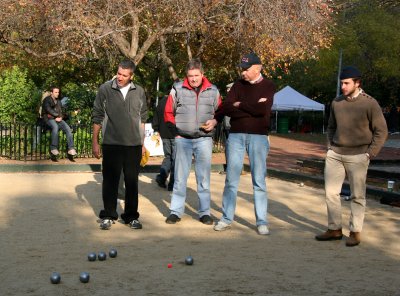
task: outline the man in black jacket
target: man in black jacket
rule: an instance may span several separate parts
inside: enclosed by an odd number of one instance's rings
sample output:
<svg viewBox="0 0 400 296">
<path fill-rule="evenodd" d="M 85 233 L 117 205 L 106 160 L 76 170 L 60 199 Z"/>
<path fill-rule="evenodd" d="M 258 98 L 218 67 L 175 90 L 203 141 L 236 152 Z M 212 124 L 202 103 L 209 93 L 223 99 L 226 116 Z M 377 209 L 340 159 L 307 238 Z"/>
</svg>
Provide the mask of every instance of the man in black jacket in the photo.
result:
<svg viewBox="0 0 400 296">
<path fill-rule="evenodd" d="M 144 139 L 144 124 L 147 119 L 147 107 L 144 89 L 131 81 L 136 66 L 131 60 L 125 60 L 119 64 L 116 78 L 101 85 L 96 96 L 92 115 L 93 127 L 92 149 L 95 157 L 100 159 L 102 151 L 103 157 L 102 165 L 103 179 L 102 192 L 104 209 L 100 210 L 99 217 L 101 219 L 100 228 L 104 230 L 110 229 L 114 221 L 118 219 L 117 207 L 118 187 L 121 171 L 124 173 L 125 191 L 125 204 L 124 211 L 121 215 L 121 219 L 133 229 L 142 229 L 142 225 L 139 220 L 138 203 L 138 178 L 141 158 L 145 150 L 143 145 Z M 102 130 L 102 149 L 100 149 L 99 135 Z"/>
<path fill-rule="evenodd" d="M 58 135 L 59 129 L 63 130 L 65 132 L 67 139 L 67 154 L 73 157 L 77 154 L 74 145 L 73 137 L 71 129 L 67 123 L 63 120 L 62 107 L 61 101 L 59 99 L 60 91 L 60 87 L 51 87 L 50 91 L 50 95 L 43 100 L 42 111 L 42 117 L 44 121 L 51 129 L 51 137 L 50 152 L 55 158 L 59 153 L 58 149 L 59 143 L 59 139 Z"/>
<path fill-rule="evenodd" d="M 156 177 L 156 181 L 159 186 L 166 189 L 166 183 L 168 176 L 170 177 L 168 184 L 168 191 L 172 191 L 174 183 L 174 172 L 175 150 L 175 137 L 174 133 L 170 131 L 166 124 L 164 120 L 164 111 L 168 95 L 159 100 L 156 110 L 153 117 L 152 126 L 154 130 L 156 136 L 161 137 L 163 145 L 164 158 L 160 168 L 160 172 Z"/>
</svg>

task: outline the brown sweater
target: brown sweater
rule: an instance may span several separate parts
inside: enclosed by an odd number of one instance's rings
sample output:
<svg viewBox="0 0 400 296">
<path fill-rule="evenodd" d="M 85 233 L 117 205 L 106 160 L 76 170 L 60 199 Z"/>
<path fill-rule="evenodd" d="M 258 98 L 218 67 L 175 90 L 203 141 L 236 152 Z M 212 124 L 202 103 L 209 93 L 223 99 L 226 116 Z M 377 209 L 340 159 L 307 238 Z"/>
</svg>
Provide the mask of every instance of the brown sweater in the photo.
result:
<svg viewBox="0 0 400 296">
<path fill-rule="evenodd" d="M 376 156 L 382 147 L 387 137 L 388 133 L 387 126 L 381 108 L 376 100 L 362 91 L 357 97 L 350 100 L 345 96 L 341 96 L 333 100 L 331 105 L 330 116 L 328 124 L 328 139 L 331 149 L 337 153 L 347 155 L 353 155 L 365 153 L 369 153 L 370 157 Z"/>
<path fill-rule="evenodd" d="M 275 85 L 269 80 L 264 78 L 259 83 L 253 84 L 241 79 L 235 82 L 229 92 L 225 101 L 215 114 L 215 117 L 220 123 L 225 115 L 230 117 L 230 133 L 243 133 L 267 135 L 269 130 L 271 109 L 273 102 L 273 98 L 275 91 Z M 238 108 L 232 105 L 236 102 L 241 102 Z M 262 98 L 266 98 L 266 102 L 257 102 Z"/>
</svg>

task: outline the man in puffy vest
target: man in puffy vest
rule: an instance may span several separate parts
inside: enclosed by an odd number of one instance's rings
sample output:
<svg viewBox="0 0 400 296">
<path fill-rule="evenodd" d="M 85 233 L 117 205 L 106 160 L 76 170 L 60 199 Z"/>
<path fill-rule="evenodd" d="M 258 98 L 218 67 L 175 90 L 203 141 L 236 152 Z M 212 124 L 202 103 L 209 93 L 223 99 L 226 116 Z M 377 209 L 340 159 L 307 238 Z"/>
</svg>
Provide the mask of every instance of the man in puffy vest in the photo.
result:
<svg viewBox="0 0 400 296">
<path fill-rule="evenodd" d="M 173 224 L 180 221 L 185 209 L 185 204 L 187 184 L 187 180 L 190 172 L 192 161 L 194 155 L 195 171 L 199 203 L 198 214 L 201 222 L 207 225 L 213 225 L 213 220 L 210 215 L 210 202 L 211 198 L 210 189 L 210 176 L 213 140 L 212 138 L 214 130 L 213 126 L 204 124 L 208 121 L 213 118 L 215 112 L 221 103 L 221 96 L 216 86 L 210 83 L 208 79 L 204 76 L 204 72 L 202 64 L 199 60 L 194 59 L 189 61 L 186 67 L 186 77 L 183 82 L 178 82 L 174 84 L 167 101 L 164 115 L 164 119 L 168 126 L 173 130 L 176 135 L 175 140 L 176 149 L 175 168 L 175 180 L 171 199 L 170 214 L 166 219 L 166 223 Z"/>
</svg>

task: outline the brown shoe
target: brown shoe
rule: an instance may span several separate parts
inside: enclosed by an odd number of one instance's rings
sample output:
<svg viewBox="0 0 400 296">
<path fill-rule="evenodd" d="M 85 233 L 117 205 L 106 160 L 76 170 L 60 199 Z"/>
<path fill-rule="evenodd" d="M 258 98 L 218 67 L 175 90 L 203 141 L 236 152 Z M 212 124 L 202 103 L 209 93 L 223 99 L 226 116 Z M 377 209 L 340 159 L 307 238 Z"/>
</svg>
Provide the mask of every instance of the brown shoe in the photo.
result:
<svg viewBox="0 0 400 296">
<path fill-rule="evenodd" d="M 360 244 L 361 238 L 360 232 L 350 232 L 350 234 L 346 241 L 346 246 L 351 247 L 356 246 Z"/>
<path fill-rule="evenodd" d="M 342 233 L 342 229 L 334 230 L 328 229 L 327 231 L 321 234 L 315 236 L 315 239 L 319 241 L 326 241 L 337 240 L 341 240 L 343 236 Z"/>
</svg>

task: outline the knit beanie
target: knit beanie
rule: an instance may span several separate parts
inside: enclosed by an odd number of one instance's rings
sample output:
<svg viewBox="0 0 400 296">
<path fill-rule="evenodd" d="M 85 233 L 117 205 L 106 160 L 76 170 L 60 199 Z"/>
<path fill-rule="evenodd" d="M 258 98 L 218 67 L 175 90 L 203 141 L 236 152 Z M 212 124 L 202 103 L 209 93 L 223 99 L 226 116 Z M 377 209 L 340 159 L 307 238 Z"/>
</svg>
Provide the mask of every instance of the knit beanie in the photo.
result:
<svg viewBox="0 0 400 296">
<path fill-rule="evenodd" d="M 343 70 L 341 71 L 340 78 L 341 80 L 351 78 L 361 78 L 361 74 L 359 70 L 356 68 L 352 66 L 350 66 L 343 68 Z"/>
</svg>

